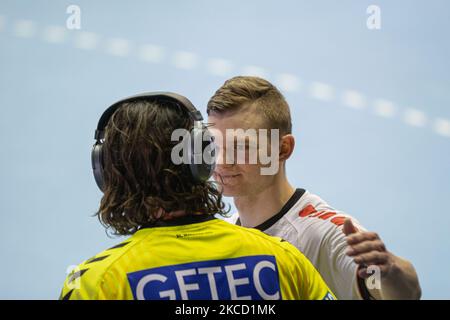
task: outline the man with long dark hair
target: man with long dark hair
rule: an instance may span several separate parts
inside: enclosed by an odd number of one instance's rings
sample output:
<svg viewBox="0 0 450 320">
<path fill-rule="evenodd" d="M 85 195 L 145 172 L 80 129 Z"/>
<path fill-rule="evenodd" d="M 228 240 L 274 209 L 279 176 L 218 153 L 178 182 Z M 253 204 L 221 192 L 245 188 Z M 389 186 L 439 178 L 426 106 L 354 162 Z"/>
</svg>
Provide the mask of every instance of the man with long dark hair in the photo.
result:
<svg viewBox="0 0 450 320">
<path fill-rule="evenodd" d="M 110 107 L 101 118 L 96 134 L 98 140 L 93 151 L 93 165 L 96 182 L 104 193 L 97 215 L 103 225 L 118 235 L 132 235 L 127 240 L 83 262 L 66 278 L 60 299 L 334 299 L 333 295 L 311 263 L 293 246 L 279 238 L 273 238 L 258 231 L 235 226 L 214 217 L 216 214 L 225 215 L 226 211 L 220 194 L 207 174 L 198 179 L 200 169 L 185 164 L 174 164 L 172 150 L 181 142 L 172 140 L 174 130 L 183 129 L 191 133 L 188 137 L 195 137 L 194 130 L 207 130 L 200 125 L 201 116 L 185 98 L 174 94 L 147 94 L 123 100 Z"/>
</svg>

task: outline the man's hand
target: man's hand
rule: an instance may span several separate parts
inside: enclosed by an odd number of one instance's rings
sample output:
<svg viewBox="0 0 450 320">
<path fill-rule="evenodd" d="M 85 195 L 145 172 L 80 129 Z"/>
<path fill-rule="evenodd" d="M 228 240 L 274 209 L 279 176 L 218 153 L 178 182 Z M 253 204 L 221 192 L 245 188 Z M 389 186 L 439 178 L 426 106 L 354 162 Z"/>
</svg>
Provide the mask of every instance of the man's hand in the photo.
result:
<svg viewBox="0 0 450 320">
<path fill-rule="evenodd" d="M 344 221 L 343 231 L 346 237 L 349 248 L 347 252 L 348 256 L 353 257 L 354 261 L 359 265 L 358 272 L 359 278 L 367 279 L 372 275 L 367 273 L 367 266 L 375 266 L 379 268 L 381 279 L 381 290 L 367 288 L 372 296 L 378 299 L 420 299 L 421 291 L 417 275 L 411 263 L 387 251 L 384 243 L 376 233 L 372 232 L 359 232 L 349 218 Z"/>
<path fill-rule="evenodd" d="M 393 255 L 386 250 L 386 246 L 377 234 L 373 232 L 359 232 L 353 224 L 351 220 L 347 218 L 344 223 L 343 231 L 347 237 L 347 242 L 350 248 L 347 251 L 347 255 L 353 257 L 355 262 L 359 265 L 358 276 L 364 279 L 368 278 L 371 275 L 367 273 L 367 266 L 376 266 L 380 269 L 380 274 L 382 278 L 390 274 L 394 267 L 394 262 Z"/>
</svg>

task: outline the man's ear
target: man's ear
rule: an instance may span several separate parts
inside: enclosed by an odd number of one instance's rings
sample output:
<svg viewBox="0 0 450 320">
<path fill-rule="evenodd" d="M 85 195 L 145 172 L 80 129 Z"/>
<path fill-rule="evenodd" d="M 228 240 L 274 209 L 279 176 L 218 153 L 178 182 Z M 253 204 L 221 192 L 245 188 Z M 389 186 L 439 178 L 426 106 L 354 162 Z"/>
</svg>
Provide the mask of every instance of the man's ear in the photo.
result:
<svg viewBox="0 0 450 320">
<path fill-rule="evenodd" d="M 283 136 L 282 135 L 280 146 L 279 161 L 284 161 L 288 159 L 292 154 L 295 146 L 295 139 L 293 135 L 292 134 L 288 134 Z"/>
</svg>

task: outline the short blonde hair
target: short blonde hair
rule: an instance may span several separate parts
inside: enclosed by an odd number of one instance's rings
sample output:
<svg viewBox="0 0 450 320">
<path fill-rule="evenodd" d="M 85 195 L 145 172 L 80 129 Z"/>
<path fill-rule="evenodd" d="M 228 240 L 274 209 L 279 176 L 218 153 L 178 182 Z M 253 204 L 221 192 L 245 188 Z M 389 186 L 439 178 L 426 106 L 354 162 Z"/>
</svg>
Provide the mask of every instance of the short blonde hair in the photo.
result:
<svg viewBox="0 0 450 320">
<path fill-rule="evenodd" d="M 255 106 L 258 111 L 261 110 L 265 120 L 270 129 L 279 129 L 281 134 L 288 134 L 292 133 L 292 124 L 289 106 L 281 92 L 272 84 L 268 81 L 259 77 L 245 76 L 236 76 L 226 81 L 215 93 L 210 99 L 207 105 L 207 111 L 208 115 L 232 113 L 239 112 L 242 108 L 251 104 Z"/>
</svg>

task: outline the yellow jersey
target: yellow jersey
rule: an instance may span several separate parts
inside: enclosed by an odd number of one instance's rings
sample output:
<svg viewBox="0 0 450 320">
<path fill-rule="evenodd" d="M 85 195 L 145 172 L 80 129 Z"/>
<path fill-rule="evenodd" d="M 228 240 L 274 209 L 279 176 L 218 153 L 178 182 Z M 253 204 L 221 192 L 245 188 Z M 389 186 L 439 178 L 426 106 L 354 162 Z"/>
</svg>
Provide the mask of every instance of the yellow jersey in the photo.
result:
<svg viewBox="0 0 450 320">
<path fill-rule="evenodd" d="M 280 238 L 271 237 L 257 230 L 237 226 L 213 217 L 207 215 L 186 217 L 148 227 L 142 228 L 125 241 L 83 262 L 67 276 L 59 299 L 129 299 L 214 300 L 304 299 L 309 300 L 336 299 L 318 272 L 305 256 L 293 246 Z"/>
</svg>

